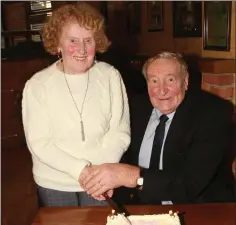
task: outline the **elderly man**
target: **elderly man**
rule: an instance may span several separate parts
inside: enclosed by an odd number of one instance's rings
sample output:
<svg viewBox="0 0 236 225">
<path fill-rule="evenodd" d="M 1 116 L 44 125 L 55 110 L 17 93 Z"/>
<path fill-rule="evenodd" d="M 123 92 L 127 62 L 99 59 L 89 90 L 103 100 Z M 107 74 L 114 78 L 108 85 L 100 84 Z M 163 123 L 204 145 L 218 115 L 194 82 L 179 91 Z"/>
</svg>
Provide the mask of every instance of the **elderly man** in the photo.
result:
<svg viewBox="0 0 236 225">
<path fill-rule="evenodd" d="M 148 60 L 142 68 L 147 81 L 149 100 L 144 95 L 138 99 L 138 103 L 134 106 L 131 100 L 131 145 L 125 156 L 126 163 L 96 165 L 88 167 L 85 173 L 81 175 L 80 180 L 85 190 L 95 198 L 107 191 L 122 186 L 128 187 L 139 201 L 134 204 L 169 204 L 192 203 L 225 202 L 234 200 L 233 177 L 231 166 L 232 160 L 229 153 L 233 127 L 232 116 L 232 108 L 230 103 L 211 94 L 201 91 L 194 93 L 187 91 L 189 76 L 186 64 L 181 55 L 168 52 L 164 52 Z"/>
</svg>

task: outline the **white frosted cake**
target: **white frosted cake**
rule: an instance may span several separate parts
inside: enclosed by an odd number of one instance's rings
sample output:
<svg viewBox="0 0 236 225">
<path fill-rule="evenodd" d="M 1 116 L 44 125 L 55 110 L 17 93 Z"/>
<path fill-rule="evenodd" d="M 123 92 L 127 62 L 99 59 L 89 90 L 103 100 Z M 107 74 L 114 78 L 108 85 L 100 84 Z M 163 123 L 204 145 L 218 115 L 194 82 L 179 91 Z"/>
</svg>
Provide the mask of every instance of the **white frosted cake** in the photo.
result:
<svg viewBox="0 0 236 225">
<path fill-rule="evenodd" d="M 126 225 L 130 224 L 135 225 L 181 225 L 179 218 L 177 213 L 172 213 L 174 212 L 170 211 L 169 214 L 164 214 L 144 215 L 132 215 L 127 217 L 130 222 L 130 223 L 123 217 L 125 216 L 121 214 L 115 215 L 111 215 L 107 217 L 107 221 L 106 225 Z"/>
</svg>

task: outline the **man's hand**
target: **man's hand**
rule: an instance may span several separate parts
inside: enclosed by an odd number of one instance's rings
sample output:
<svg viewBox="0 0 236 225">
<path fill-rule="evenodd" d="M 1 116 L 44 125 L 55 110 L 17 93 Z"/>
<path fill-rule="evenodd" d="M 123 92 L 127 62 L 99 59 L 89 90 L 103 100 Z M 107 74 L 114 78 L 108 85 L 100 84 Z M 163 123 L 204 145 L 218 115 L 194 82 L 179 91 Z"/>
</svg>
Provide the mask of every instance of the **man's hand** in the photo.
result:
<svg viewBox="0 0 236 225">
<path fill-rule="evenodd" d="M 82 186 L 86 192 L 94 197 L 97 197 L 101 195 L 107 191 L 121 186 L 132 187 L 136 187 L 137 181 L 140 175 L 140 169 L 137 167 L 130 165 L 126 164 L 114 163 L 106 163 L 104 164 L 95 166 L 91 166 L 89 169 L 89 173 L 86 173 L 86 177 L 82 177 Z"/>
</svg>

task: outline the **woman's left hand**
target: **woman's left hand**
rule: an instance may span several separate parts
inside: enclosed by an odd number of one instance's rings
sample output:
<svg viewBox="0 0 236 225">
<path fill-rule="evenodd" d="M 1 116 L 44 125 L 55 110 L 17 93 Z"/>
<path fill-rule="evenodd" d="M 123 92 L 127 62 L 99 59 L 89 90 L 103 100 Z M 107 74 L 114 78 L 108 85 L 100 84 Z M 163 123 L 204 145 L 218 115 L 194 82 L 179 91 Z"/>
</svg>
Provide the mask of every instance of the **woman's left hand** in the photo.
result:
<svg viewBox="0 0 236 225">
<path fill-rule="evenodd" d="M 99 201 L 101 201 L 106 200 L 104 196 L 102 195 L 95 197 L 93 195 L 93 198 Z M 114 190 L 109 190 L 106 192 L 109 197 L 111 198 L 113 196 Z"/>
</svg>

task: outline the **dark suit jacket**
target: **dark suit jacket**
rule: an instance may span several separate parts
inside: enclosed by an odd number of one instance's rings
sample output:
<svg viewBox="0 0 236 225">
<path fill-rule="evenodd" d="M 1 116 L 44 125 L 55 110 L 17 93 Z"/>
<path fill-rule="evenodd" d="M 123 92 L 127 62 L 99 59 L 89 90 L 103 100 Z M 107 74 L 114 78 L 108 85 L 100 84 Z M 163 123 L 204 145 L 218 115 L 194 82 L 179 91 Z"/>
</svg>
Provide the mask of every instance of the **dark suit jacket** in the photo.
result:
<svg viewBox="0 0 236 225">
<path fill-rule="evenodd" d="M 234 201 L 234 190 L 233 186 L 234 180 L 231 167 L 233 159 L 230 149 L 232 150 L 231 142 L 233 125 L 232 118 L 232 105 L 226 101 L 208 93 L 202 91 L 198 91 L 193 93 L 187 93 L 184 100 L 177 109 L 169 129 L 164 146 L 163 165 L 163 171 L 144 169 L 143 173 L 144 181 L 143 189 L 139 194 L 139 201 L 134 204 L 161 204 L 161 201 L 170 200 L 175 204 L 188 203 L 225 202 L 230 202 Z M 147 95 L 141 95 L 130 99 L 131 125 L 131 145 L 121 161 L 138 166 L 138 159 L 141 143 L 153 108 Z"/>
</svg>

